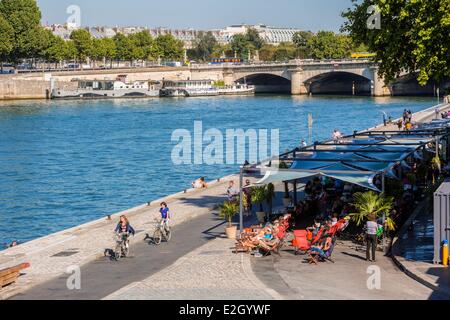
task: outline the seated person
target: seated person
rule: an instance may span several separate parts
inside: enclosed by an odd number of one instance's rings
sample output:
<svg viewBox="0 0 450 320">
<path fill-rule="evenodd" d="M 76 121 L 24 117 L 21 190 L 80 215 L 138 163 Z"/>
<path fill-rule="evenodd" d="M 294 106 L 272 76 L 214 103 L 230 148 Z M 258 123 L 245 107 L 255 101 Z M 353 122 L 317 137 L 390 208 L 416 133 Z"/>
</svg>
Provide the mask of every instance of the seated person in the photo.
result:
<svg viewBox="0 0 450 320">
<path fill-rule="evenodd" d="M 206 189 L 207 187 L 207 182 L 206 184 L 205 179 L 206 178 L 202 177 L 198 179 L 192 183 L 192 187 L 195 189 Z"/>
<path fill-rule="evenodd" d="M 319 242 L 318 244 L 311 247 L 310 254 L 313 255 L 318 255 L 321 257 L 325 257 L 327 252 L 328 251 L 332 248 L 333 244 L 333 241 L 331 237 L 328 237 Z"/>
<path fill-rule="evenodd" d="M 272 228 L 268 227 L 264 229 L 264 235 L 259 241 L 259 246 L 264 249 L 268 251 L 272 251 L 280 242 L 280 240 L 274 237 Z"/>
<path fill-rule="evenodd" d="M 313 237 L 316 237 L 322 227 L 320 220 L 316 219 L 314 222 L 314 224 L 311 228 L 307 228 L 312 231 Z"/>
</svg>

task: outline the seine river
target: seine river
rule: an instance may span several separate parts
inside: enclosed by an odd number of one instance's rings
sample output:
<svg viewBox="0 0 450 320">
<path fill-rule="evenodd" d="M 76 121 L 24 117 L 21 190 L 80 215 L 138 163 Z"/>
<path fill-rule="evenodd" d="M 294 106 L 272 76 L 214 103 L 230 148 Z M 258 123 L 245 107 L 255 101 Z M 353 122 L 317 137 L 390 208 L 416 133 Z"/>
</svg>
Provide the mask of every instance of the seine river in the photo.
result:
<svg viewBox="0 0 450 320">
<path fill-rule="evenodd" d="M 58 101 L 36 101 L 0 102 L 0 222 L 0 247 L 14 239 L 23 242 L 112 214 L 185 189 L 190 186 L 190 182 L 201 176 L 211 180 L 236 172 L 238 165 L 172 165 L 171 153 L 176 143 L 171 141 L 172 132 L 178 128 L 193 131 L 194 121 L 203 121 L 203 130 L 216 128 L 225 134 L 226 129 L 280 129 L 280 151 L 298 146 L 302 138 L 308 139 L 308 113 L 314 116 L 314 140 L 328 139 L 335 127 L 346 133 L 371 127 L 381 122 L 383 111 L 394 118 L 400 116 L 406 107 L 414 112 L 433 106 L 436 102 L 430 98 L 386 98 L 322 96 L 317 97 L 268 96 L 138 100 Z"/>
</svg>

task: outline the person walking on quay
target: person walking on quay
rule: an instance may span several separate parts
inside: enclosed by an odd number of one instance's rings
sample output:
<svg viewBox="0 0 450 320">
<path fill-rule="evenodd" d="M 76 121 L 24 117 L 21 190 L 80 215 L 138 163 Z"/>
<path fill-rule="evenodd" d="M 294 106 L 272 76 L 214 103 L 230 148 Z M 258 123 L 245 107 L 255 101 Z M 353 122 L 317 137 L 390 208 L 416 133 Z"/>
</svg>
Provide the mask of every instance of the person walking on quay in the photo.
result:
<svg viewBox="0 0 450 320">
<path fill-rule="evenodd" d="M 238 197 L 239 193 L 235 188 L 234 185 L 234 181 L 230 181 L 227 190 L 226 194 L 227 192 L 228 201 L 233 202 L 235 202 L 237 199 L 237 195 Z"/>
<path fill-rule="evenodd" d="M 371 262 L 375 262 L 376 260 L 377 239 L 378 239 L 377 235 L 379 227 L 380 227 L 377 222 L 376 219 L 376 215 L 373 214 L 369 215 L 368 220 L 366 226 L 366 240 L 367 244 L 366 253 L 366 260 Z"/>
<path fill-rule="evenodd" d="M 250 216 L 252 212 L 252 188 L 250 187 L 251 183 L 251 181 L 247 179 L 243 190 L 244 198 L 244 206 L 245 214 L 246 216 Z"/>
</svg>

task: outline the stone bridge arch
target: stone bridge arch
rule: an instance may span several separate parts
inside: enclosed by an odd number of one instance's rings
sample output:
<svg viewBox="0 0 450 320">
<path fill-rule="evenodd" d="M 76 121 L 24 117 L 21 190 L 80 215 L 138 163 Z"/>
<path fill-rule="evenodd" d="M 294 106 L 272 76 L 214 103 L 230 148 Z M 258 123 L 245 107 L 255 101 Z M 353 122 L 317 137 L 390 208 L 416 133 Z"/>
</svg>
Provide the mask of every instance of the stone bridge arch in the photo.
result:
<svg viewBox="0 0 450 320">
<path fill-rule="evenodd" d="M 372 89 L 373 73 L 369 72 L 366 70 L 356 70 L 356 72 L 352 70 L 335 70 L 333 71 L 328 71 L 314 75 L 304 80 L 302 84 L 306 87 L 306 91 L 311 94 L 334 94 L 357 95 L 372 95 Z"/>
<path fill-rule="evenodd" d="M 292 85 L 290 79 L 287 74 L 279 73 L 258 72 L 256 73 L 252 73 L 236 75 L 235 77 L 234 83 L 246 83 L 255 86 L 256 93 L 290 93 Z"/>
</svg>

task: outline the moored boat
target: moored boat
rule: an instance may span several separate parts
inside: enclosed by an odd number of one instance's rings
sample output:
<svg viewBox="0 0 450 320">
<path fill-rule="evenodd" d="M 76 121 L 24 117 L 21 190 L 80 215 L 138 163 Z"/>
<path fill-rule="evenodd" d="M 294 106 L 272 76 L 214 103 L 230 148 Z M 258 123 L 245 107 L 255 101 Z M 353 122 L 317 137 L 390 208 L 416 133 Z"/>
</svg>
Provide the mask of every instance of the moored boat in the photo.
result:
<svg viewBox="0 0 450 320">
<path fill-rule="evenodd" d="M 78 83 L 77 88 L 73 90 L 57 89 L 52 90 L 51 99 L 95 99 L 128 98 L 138 98 L 159 97 L 160 93 L 160 83 L 153 81 L 141 81 L 127 82 L 127 75 L 119 75 L 116 80 L 82 80 L 74 79 L 73 81 Z"/>
</svg>

